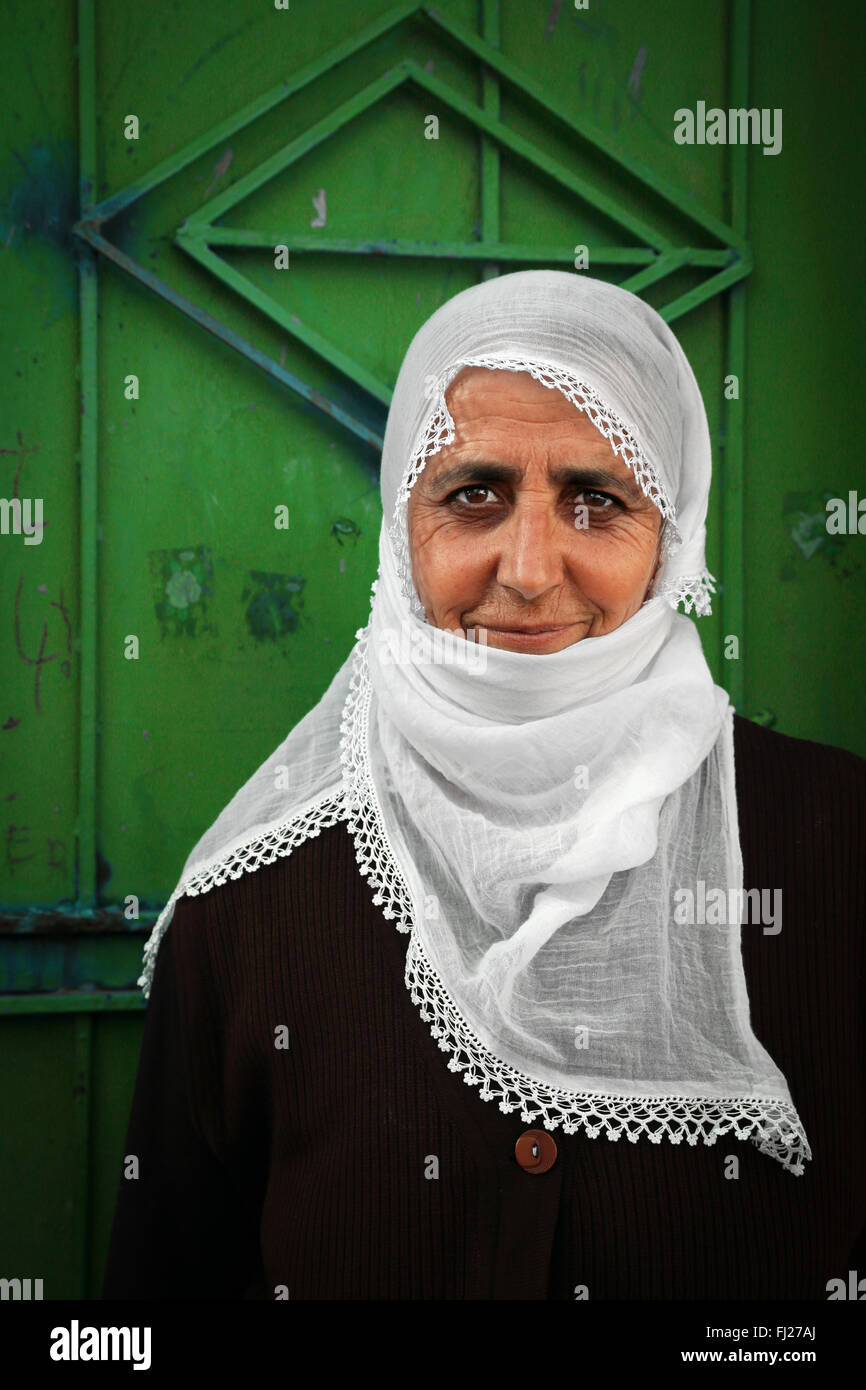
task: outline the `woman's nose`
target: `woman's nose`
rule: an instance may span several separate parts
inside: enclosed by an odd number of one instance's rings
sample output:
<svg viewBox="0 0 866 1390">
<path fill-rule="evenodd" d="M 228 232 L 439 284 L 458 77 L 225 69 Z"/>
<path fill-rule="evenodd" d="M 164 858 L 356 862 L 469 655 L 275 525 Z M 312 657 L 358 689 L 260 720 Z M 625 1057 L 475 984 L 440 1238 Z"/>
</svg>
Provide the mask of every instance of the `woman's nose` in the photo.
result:
<svg viewBox="0 0 866 1390">
<path fill-rule="evenodd" d="M 496 577 L 500 585 L 518 592 L 527 601 L 537 600 L 550 589 L 558 587 L 562 582 L 564 574 L 564 564 L 558 537 L 558 519 L 552 505 L 539 500 L 517 504 L 508 519 L 497 529 L 496 536 L 499 551 Z"/>
</svg>

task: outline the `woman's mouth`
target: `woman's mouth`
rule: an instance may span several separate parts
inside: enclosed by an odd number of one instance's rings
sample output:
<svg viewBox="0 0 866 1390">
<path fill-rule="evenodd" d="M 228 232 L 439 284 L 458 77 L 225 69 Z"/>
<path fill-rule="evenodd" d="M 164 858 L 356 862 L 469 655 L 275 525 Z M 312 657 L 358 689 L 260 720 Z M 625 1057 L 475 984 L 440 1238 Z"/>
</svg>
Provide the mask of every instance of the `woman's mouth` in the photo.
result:
<svg viewBox="0 0 866 1390">
<path fill-rule="evenodd" d="M 484 630 L 487 635 L 487 646 L 493 645 L 510 648 L 514 650 L 539 651 L 555 649 L 558 642 L 575 628 L 576 624 L 549 626 L 537 624 L 527 624 L 503 626 L 495 626 L 483 624 L 474 624 L 475 631 Z"/>
</svg>

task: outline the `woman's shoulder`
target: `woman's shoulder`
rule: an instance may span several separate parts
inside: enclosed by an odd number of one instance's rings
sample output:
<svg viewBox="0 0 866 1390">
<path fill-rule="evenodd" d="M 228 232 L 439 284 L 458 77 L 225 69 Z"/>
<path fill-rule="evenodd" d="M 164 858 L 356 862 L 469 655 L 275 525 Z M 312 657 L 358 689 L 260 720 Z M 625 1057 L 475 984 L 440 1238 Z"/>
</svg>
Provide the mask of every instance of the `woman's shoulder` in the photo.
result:
<svg viewBox="0 0 866 1390">
<path fill-rule="evenodd" d="M 293 891 L 306 892 L 312 882 L 321 880 L 322 872 L 338 873 L 354 859 L 354 852 L 345 821 L 332 825 L 314 828 L 301 842 L 291 844 L 287 835 L 284 843 L 276 842 L 272 834 L 259 844 L 246 848 L 209 871 L 204 883 L 200 874 L 194 892 L 187 889 L 178 896 L 172 921 L 181 913 L 185 920 L 208 909 L 217 924 L 255 909 L 263 899 Z"/>
<path fill-rule="evenodd" d="M 321 917 L 323 895 L 330 897 L 357 876 L 354 846 L 345 822 L 323 827 L 289 849 L 270 843 L 218 868 L 210 885 L 178 895 L 166 933 L 171 933 L 176 956 L 182 956 L 187 968 L 222 970 L 240 951 L 261 949 L 268 924 L 292 922 L 292 933 L 296 939 L 308 928 L 314 932 Z"/>
<path fill-rule="evenodd" d="M 734 716 L 734 747 L 738 800 L 765 804 L 768 810 L 790 816 L 800 807 L 812 821 L 837 822 L 860 834 L 866 834 L 866 760 L 849 750 L 796 737 L 769 729 L 739 715 Z"/>
<path fill-rule="evenodd" d="M 855 785 L 861 784 L 866 776 L 866 759 L 847 749 L 785 734 L 762 725 L 740 715 L 734 715 L 735 750 L 769 767 L 790 765 L 797 768 L 826 768 L 828 774 L 851 779 Z"/>
</svg>

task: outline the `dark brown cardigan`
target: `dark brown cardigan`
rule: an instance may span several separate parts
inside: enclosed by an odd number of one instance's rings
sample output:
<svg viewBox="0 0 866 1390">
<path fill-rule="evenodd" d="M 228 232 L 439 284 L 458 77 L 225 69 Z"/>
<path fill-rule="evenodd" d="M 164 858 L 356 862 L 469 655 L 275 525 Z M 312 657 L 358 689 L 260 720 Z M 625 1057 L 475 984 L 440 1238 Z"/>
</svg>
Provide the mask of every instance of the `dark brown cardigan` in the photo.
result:
<svg viewBox="0 0 866 1390">
<path fill-rule="evenodd" d="M 866 1270 L 866 1008 L 864 1004 L 864 904 L 866 900 L 866 762 L 844 751 L 777 735 L 739 718 L 735 721 L 735 757 L 746 887 L 782 888 L 784 917 L 778 936 L 744 925 L 743 953 L 754 1031 L 786 1077 L 814 1155 L 799 1178 L 747 1142 L 724 1136 L 711 1147 L 554 1133 L 559 1158 L 546 1174 L 529 1174 L 515 1160 L 515 1140 L 529 1127 L 453 1074 L 403 983 L 406 937 L 374 907 L 345 826 L 329 829 L 272 865 L 178 904 L 158 954 L 125 1152 L 139 1157 L 140 1178 L 121 1181 L 102 1298 L 476 1299 L 573 1300 L 583 1289 L 590 1299 L 826 1299 L 828 1281 Z M 289 1050 L 274 1047 L 279 1025 L 289 1027 Z M 727 1155 L 739 1158 L 739 1177 L 726 1177 Z"/>
</svg>

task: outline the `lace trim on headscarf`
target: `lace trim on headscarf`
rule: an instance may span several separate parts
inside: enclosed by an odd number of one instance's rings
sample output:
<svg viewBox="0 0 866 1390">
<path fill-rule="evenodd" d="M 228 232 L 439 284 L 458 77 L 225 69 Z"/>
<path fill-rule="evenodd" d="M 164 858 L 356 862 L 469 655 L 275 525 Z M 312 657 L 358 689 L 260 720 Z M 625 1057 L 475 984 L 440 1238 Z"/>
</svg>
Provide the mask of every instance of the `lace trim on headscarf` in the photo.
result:
<svg viewBox="0 0 866 1390">
<path fill-rule="evenodd" d="M 694 612 L 697 616 L 711 616 L 711 595 L 716 592 L 715 579 L 707 569 L 700 574 L 683 575 L 661 583 L 655 592 L 657 596 L 662 596 L 675 608 L 683 602 L 686 615 Z"/>
<path fill-rule="evenodd" d="M 623 1134 L 633 1143 L 644 1137 L 657 1144 L 665 1138 L 676 1144 L 685 1139 L 691 1146 L 702 1140 L 708 1147 L 728 1131 L 737 1139 L 753 1139 L 761 1151 L 779 1161 L 795 1175 L 803 1175 L 803 1158 L 811 1156 L 794 1106 L 774 1099 L 734 1097 L 715 1099 L 675 1096 L 650 1097 L 563 1091 L 540 1083 L 493 1057 L 477 1039 L 449 997 L 414 933 L 407 950 L 406 981 L 412 999 L 442 1051 L 453 1053 L 447 1069 L 462 1075 L 466 1085 L 479 1085 L 481 1099 L 498 1101 L 503 1114 L 518 1110 L 524 1124 L 540 1120 L 548 1131 L 561 1125 L 564 1133 L 573 1134 L 583 1127 L 589 1138 L 619 1139 Z"/>
<path fill-rule="evenodd" d="M 774 1098 L 732 1096 L 715 1099 L 678 1096 L 634 1096 L 561 1090 L 536 1080 L 492 1056 L 460 1012 L 428 958 L 414 929 L 411 897 L 386 830 L 372 778 L 366 739 L 372 694 L 366 655 L 367 629 L 358 631 L 350 687 L 341 728 L 341 760 L 343 769 L 346 818 L 354 840 L 359 871 L 373 889 L 373 902 L 401 933 L 411 933 L 406 959 L 405 984 L 441 1051 L 452 1053 L 447 1068 L 462 1074 L 466 1085 L 478 1085 L 482 1100 L 497 1101 L 503 1114 L 518 1110 L 524 1123 L 541 1120 L 548 1131 L 560 1126 L 570 1135 L 582 1127 L 590 1138 L 618 1139 L 624 1134 L 633 1143 L 643 1136 L 656 1144 L 662 1141 L 713 1144 L 725 1133 L 755 1142 L 760 1151 L 782 1163 L 794 1176 L 804 1174 L 804 1160 L 811 1159 L 810 1146 L 794 1106 Z"/>
<path fill-rule="evenodd" d="M 404 474 L 395 502 L 394 516 L 389 531 L 403 594 L 410 604 L 415 616 L 423 618 L 424 614 L 412 583 L 407 518 L 407 506 L 412 487 L 425 466 L 427 458 L 455 440 L 455 428 L 445 398 L 445 393 L 452 380 L 466 366 L 478 366 L 515 371 L 525 371 L 549 389 L 557 389 L 588 417 L 630 468 L 644 493 L 657 507 L 665 522 L 662 550 L 663 556 L 669 557 L 682 542 L 676 523 L 676 510 L 656 470 L 646 458 L 633 430 L 601 400 L 593 388 L 563 367 L 521 358 L 508 358 L 490 355 L 458 359 L 436 382 L 434 408 Z M 715 592 L 713 578 L 706 569 L 702 574 L 682 576 L 662 584 L 658 591 L 675 608 L 683 602 L 686 612 L 702 616 L 711 614 L 710 594 Z"/>
</svg>

